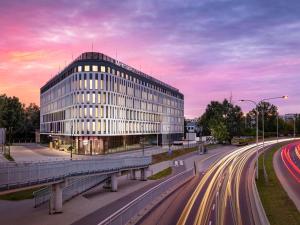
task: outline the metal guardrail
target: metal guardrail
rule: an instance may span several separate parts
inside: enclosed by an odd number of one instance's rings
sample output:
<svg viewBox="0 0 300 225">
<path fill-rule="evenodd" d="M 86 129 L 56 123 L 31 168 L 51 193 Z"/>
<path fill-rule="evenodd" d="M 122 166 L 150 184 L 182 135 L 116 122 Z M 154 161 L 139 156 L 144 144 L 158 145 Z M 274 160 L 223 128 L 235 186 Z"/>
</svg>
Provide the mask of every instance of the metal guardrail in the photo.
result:
<svg viewBox="0 0 300 225">
<path fill-rule="evenodd" d="M 74 179 L 71 183 L 64 188 L 63 189 L 63 194 L 62 192 L 63 198 L 63 202 L 67 201 L 76 196 L 92 188 L 106 180 L 107 176 L 105 175 L 96 175 L 94 176 L 89 176 L 87 177 Z M 48 187 L 41 189 L 37 191 L 33 192 L 34 198 L 34 206 L 35 208 L 49 201 L 50 200 L 51 190 L 49 186 Z"/>
<path fill-rule="evenodd" d="M 166 180 L 152 188 L 132 201 L 123 207 L 107 218 L 98 224 L 99 225 L 124 225 L 128 223 L 138 212 L 144 208 L 158 197 L 176 185 L 178 185 L 182 184 L 192 177 L 193 175 L 194 177 L 194 169 L 190 169 L 176 175 Z"/>
<path fill-rule="evenodd" d="M 250 203 L 252 211 L 254 221 L 255 225 L 270 225 L 269 221 L 267 217 L 260 198 L 256 184 L 255 177 L 256 173 L 255 172 L 256 168 L 254 168 L 258 165 L 254 165 L 254 160 L 251 166 L 250 165 L 250 169 L 252 172 L 252 176 L 248 179 L 251 179 L 249 184 L 248 185 L 249 194 L 250 198 Z M 259 156 L 261 154 L 260 152 Z"/>
<path fill-rule="evenodd" d="M 61 161 L 37 163 L 20 163 L 8 164 L 0 167 L 0 190 L 5 190 L 19 187 L 35 185 L 36 184 L 47 183 L 61 180 L 68 177 L 102 173 L 109 173 L 116 172 L 132 168 L 136 168 L 147 167 L 151 162 L 151 157 L 146 156 L 144 157 L 127 157 L 114 159 L 110 158 L 104 159 L 94 159 Z"/>
</svg>

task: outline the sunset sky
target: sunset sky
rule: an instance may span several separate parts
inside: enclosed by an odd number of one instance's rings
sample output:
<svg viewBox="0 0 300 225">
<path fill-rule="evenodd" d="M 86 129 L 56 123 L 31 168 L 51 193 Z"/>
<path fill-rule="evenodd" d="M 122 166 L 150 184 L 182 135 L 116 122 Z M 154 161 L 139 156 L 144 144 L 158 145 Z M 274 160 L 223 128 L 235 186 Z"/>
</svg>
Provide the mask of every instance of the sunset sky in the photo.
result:
<svg viewBox="0 0 300 225">
<path fill-rule="evenodd" d="M 222 100 L 232 95 L 234 103 L 240 104 L 244 110 L 248 110 L 253 106 L 239 103 L 237 99 L 244 98 L 257 100 L 261 98 L 288 95 L 289 100 L 278 100 L 271 102 L 279 107 L 281 113 L 300 113 L 300 1 L 266 0 L 201 0 L 195 1 L 183 0 L 171 1 L 167 0 L 147 1 L 124 0 L 90 1 L 81 0 L 59 1 L 54 0 L 26 1 L 0 0 L 0 94 L 14 95 L 27 104 L 31 102 L 39 103 L 39 91 L 41 86 L 74 58 L 83 52 L 92 50 L 101 52 L 143 71 L 179 89 L 185 96 L 185 115 L 190 118 L 200 115 L 211 100 Z"/>
</svg>

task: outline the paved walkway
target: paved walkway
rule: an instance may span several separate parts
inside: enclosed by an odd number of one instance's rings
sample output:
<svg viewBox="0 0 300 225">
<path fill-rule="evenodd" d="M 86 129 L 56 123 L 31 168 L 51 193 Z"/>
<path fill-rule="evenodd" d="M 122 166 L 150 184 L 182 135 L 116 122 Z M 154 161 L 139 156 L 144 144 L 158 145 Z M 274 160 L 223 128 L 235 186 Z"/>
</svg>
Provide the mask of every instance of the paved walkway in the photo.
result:
<svg viewBox="0 0 300 225">
<path fill-rule="evenodd" d="M 21 220 L 23 225 L 50 225 L 71 224 L 86 216 L 91 214 L 97 210 L 97 219 L 101 218 L 105 218 L 113 212 L 120 208 L 152 186 L 161 181 L 141 181 L 135 180 L 135 181 L 127 179 L 127 176 L 122 176 L 118 178 L 118 192 L 106 192 L 102 189 L 102 185 L 91 190 L 82 195 L 80 195 L 69 201 L 64 204 L 64 211 L 62 214 L 48 215 L 48 205 L 45 205 L 39 208 L 33 208 L 33 199 L 16 202 L 4 201 L 0 201 L 0 205 L 1 223 L 10 225 L 19 224 Z M 224 146 L 209 150 L 208 154 L 200 155 L 195 152 L 180 157 L 176 160 L 185 160 L 185 166 L 189 168 L 193 167 L 195 160 L 202 164 L 209 161 L 205 159 L 213 158 L 217 161 L 216 154 L 221 155 L 233 150 L 237 147 L 229 146 Z M 174 164 L 173 161 L 167 161 L 150 166 L 148 176 L 158 172 Z M 214 161 L 211 161 L 205 166 L 208 167 Z"/>
<path fill-rule="evenodd" d="M 51 149 L 47 147 L 37 144 L 33 143 L 23 144 L 14 144 L 11 148 L 11 155 L 15 160 L 17 162 L 23 162 L 42 161 L 65 160 L 70 159 L 70 153 L 64 151 L 60 151 L 55 149 Z M 85 159 L 98 157 L 101 158 L 112 158 L 130 156 L 143 156 L 143 152 L 142 148 L 137 150 L 132 150 L 123 152 L 107 154 L 108 155 L 79 155 L 73 154 L 73 159 Z M 154 146 L 150 147 L 144 149 L 144 155 L 148 156 L 161 153 L 169 151 L 167 147 Z M 172 146 L 172 149 L 182 148 L 182 146 Z M 185 144 L 185 148 L 189 145 Z M 191 146 L 194 143 L 190 143 Z"/>
</svg>

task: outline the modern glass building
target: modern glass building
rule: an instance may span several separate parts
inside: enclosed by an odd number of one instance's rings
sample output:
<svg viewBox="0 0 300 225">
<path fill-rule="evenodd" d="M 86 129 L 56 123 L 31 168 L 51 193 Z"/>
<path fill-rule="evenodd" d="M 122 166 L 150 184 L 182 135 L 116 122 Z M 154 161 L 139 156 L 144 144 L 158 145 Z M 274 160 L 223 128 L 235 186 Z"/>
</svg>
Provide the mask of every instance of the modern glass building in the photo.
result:
<svg viewBox="0 0 300 225">
<path fill-rule="evenodd" d="M 82 54 L 58 74 L 46 83 L 41 89 L 40 93 L 41 117 L 40 123 L 41 139 L 53 141 L 55 147 L 72 145 L 76 154 L 102 154 L 139 148 L 143 145 L 167 145 L 182 138 L 184 129 L 184 96 L 179 90 L 127 65 L 101 53 L 89 52 Z"/>
</svg>

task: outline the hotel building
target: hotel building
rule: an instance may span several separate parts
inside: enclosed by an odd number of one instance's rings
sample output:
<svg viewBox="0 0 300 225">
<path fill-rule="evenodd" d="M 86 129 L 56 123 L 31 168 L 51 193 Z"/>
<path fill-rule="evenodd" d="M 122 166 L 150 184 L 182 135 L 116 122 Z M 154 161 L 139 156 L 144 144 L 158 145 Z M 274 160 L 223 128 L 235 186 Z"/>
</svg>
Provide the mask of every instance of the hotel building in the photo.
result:
<svg viewBox="0 0 300 225">
<path fill-rule="evenodd" d="M 78 154 L 102 154 L 139 148 L 145 145 L 167 145 L 176 140 L 182 140 L 184 129 L 184 96 L 179 90 L 142 72 L 101 53 L 89 52 L 82 54 L 58 74 L 47 82 L 40 90 L 41 121 L 40 125 L 41 139 L 53 141 L 56 147 L 61 146 L 74 146 L 74 152 Z"/>
</svg>

